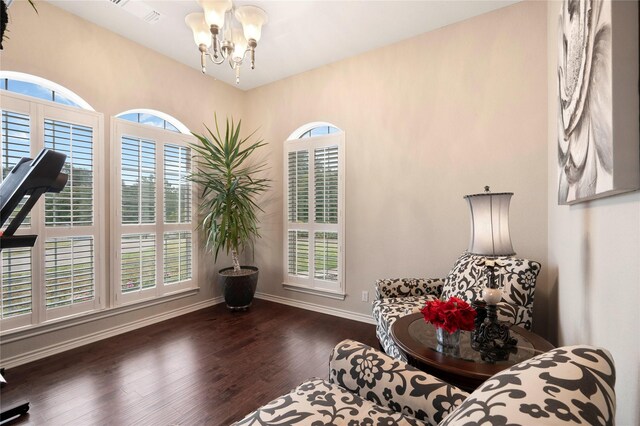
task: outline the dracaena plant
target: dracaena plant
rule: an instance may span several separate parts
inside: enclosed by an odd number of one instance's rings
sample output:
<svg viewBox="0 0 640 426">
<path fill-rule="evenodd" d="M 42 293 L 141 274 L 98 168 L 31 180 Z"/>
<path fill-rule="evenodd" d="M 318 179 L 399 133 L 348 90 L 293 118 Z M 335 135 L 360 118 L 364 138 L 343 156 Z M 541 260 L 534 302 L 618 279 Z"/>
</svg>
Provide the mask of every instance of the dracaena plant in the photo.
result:
<svg viewBox="0 0 640 426">
<path fill-rule="evenodd" d="M 260 237 L 258 226 L 257 211 L 263 211 L 255 200 L 270 187 L 270 179 L 262 177 L 266 169 L 266 161 L 256 161 L 253 154 L 267 143 L 260 139 L 251 141 L 255 131 L 245 137 L 240 136 L 241 128 L 241 119 L 237 123 L 227 118 L 224 133 L 220 132 L 217 116 L 214 116 L 215 132 L 206 127 L 207 133 L 203 135 L 193 134 L 200 141 L 191 145 L 196 157 L 195 169 L 190 176 L 191 181 L 197 183 L 202 188 L 200 208 L 201 218 L 199 225 L 206 235 L 206 247 L 214 252 L 216 261 L 221 250 L 231 254 L 234 272 L 241 271 L 238 256 L 246 247 L 252 245 L 255 238 Z"/>
</svg>

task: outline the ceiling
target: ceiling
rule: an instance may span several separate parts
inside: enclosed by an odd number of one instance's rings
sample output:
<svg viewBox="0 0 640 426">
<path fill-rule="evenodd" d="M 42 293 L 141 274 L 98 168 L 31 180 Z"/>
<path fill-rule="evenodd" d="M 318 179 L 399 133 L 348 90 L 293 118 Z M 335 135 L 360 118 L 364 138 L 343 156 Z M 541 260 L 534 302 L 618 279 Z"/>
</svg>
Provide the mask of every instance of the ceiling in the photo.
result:
<svg viewBox="0 0 640 426">
<path fill-rule="evenodd" d="M 257 1 L 235 1 L 236 6 L 247 4 L 257 5 L 266 11 L 269 17 L 256 51 L 256 68 L 251 70 L 247 60 L 242 68 L 239 89 L 247 90 L 420 34 L 425 32 L 515 3 L 520 0 L 490 0 L 356 1 L 299 0 L 295 1 Z M 184 17 L 191 12 L 202 11 L 196 0 L 143 0 L 142 2 L 160 14 L 160 19 L 154 23 L 148 23 L 127 11 L 132 5 L 119 6 L 108 0 L 48 0 L 53 4 L 91 22 L 196 69 L 200 70 L 200 58 L 190 30 L 184 22 Z M 228 84 L 235 85 L 234 74 L 228 65 L 215 65 L 209 62 L 207 66 L 207 74 Z M 127 0 L 132 3 L 140 3 L 140 0 Z"/>
</svg>

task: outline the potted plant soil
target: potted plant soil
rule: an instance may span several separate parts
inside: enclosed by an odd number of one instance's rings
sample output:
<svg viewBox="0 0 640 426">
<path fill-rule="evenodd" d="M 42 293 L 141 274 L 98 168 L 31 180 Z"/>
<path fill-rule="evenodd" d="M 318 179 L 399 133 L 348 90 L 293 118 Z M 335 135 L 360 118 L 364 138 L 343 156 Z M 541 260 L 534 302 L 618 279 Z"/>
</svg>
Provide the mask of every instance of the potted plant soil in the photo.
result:
<svg viewBox="0 0 640 426">
<path fill-rule="evenodd" d="M 236 123 L 228 118 L 222 135 L 215 116 L 215 132 L 206 127 L 208 134 L 204 135 L 193 134 L 201 143 L 190 145 L 196 155 L 196 166 L 189 179 L 200 185 L 202 191 L 199 227 L 204 231 L 207 249 L 213 252 L 216 262 L 221 249 L 231 256 L 233 266 L 221 269 L 219 275 L 226 304 L 231 310 L 245 310 L 251 305 L 256 289 L 258 277 L 258 268 L 253 266 L 241 266 L 238 257 L 259 236 L 257 212 L 262 211 L 256 202 L 257 197 L 264 193 L 270 186 L 270 180 L 263 177 L 266 166 L 266 161 L 255 161 L 254 152 L 267 144 L 261 140 L 251 141 L 255 131 L 246 137 L 240 136 L 241 120 Z"/>
</svg>

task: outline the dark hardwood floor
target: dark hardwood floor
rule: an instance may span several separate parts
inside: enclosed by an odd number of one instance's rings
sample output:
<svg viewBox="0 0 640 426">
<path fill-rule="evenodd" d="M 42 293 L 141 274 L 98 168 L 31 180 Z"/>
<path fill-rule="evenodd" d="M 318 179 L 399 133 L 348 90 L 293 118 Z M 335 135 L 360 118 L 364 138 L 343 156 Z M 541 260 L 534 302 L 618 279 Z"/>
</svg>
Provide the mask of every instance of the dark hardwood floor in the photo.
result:
<svg viewBox="0 0 640 426">
<path fill-rule="evenodd" d="M 20 399 L 30 400 L 31 407 L 28 417 L 10 424 L 65 425 L 226 425 L 238 420 L 251 411 L 288 391 L 310 377 L 328 378 L 328 359 L 333 345 L 345 338 L 351 338 L 376 347 L 375 326 L 256 299 L 248 312 L 232 313 L 222 304 L 85 346 L 8 370 L 5 375 L 10 384 L 2 390 L 1 404 L 5 408 Z"/>
</svg>

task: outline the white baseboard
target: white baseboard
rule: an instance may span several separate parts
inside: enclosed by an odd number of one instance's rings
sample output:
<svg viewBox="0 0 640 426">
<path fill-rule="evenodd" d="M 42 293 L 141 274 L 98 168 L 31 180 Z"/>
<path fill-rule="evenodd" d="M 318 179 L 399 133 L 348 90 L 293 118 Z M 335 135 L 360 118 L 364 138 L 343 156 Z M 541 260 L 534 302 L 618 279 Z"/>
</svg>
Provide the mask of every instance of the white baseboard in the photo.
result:
<svg viewBox="0 0 640 426">
<path fill-rule="evenodd" d="M 373 316 L 354 312 L 340 309 L 327 307 L 322 305 L 276 296 L 259 292 L 257 292 L 255 296 L 256 298 L 274 302 L 291 306 L 303 309 L 322 313 L 343 318 L 371 324 L 375 324 Z"/>
<path fill-rule="evenodd" d="M 223 302 L 223 298 L 221 296 L 207 300 L 142 319 L 122 325 L 103 330 L 76 338 L 11 357 L 2 359 L 2 367 L 7 369 L 34 361 L 69 350 L 101 340 L 121 334 L 173 318 L 218 304 Z"/>
</svg>

